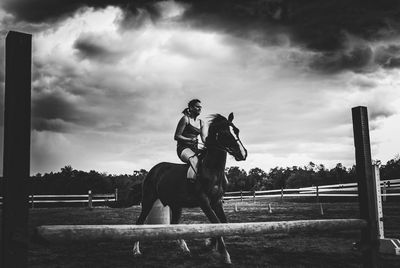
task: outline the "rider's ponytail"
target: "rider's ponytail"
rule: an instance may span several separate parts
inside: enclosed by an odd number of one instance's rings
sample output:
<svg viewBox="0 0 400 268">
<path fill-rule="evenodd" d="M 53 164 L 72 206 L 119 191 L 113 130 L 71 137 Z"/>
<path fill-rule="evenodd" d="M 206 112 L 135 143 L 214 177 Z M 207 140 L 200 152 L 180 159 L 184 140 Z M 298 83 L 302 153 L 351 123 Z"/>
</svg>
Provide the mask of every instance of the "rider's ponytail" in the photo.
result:
<svg viewBox="0 0 400 268">
<path fill-rule="evenodd" d="M 189 116 L 190 116 L 190 112 L 189 108 L 185 108 L 182 112 L 184 115 Z"/>
</svg>

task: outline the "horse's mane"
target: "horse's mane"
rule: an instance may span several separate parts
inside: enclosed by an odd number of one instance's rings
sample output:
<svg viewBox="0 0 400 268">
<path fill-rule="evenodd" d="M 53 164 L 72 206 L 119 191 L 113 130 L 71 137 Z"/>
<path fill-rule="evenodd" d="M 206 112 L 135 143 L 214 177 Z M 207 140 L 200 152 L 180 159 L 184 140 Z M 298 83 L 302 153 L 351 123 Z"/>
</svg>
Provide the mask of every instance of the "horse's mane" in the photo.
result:
<svg viewBox="0 0 400 268">
<path fill-rule="evenodd" d="M 215 137 L 218 127 L 222 124 L 226 122 L 228 122 L 227 118 L 223 116 L 220 114 L 213 114 L 209 116 L 210 120 L 209 121 L 208 134 L 206 140 L 206 144 L 214 141 Z"/>
<path fill-rule="evenodd" d="M 228 121 L 226 117 L 225 117 L 220 114 L 212 114 L 214 115 L 210 115 L 209 126 L 209 128 L 215 127 L 215 126 L 220 124 L 221 123 Z"/>
</svg>

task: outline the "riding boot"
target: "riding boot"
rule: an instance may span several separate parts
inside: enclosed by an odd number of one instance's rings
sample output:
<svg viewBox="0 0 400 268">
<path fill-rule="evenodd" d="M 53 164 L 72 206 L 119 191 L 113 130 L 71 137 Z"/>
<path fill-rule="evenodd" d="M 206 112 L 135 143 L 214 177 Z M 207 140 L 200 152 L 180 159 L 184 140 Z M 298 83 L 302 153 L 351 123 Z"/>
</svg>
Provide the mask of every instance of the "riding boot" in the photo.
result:
<svg viewBox="0 0 400 268">
<path fill-rule="evenodd" d="M 187 176 L 188 175 L 186 179 L 187 179 L 187 180 L 190 184 L 194 184 L 196 182 L 197 178 L 197 173 L 194 173 L 196 172 L 192 170 L 194 169 L 189 168 L 188 172 Z"/>
</svg>

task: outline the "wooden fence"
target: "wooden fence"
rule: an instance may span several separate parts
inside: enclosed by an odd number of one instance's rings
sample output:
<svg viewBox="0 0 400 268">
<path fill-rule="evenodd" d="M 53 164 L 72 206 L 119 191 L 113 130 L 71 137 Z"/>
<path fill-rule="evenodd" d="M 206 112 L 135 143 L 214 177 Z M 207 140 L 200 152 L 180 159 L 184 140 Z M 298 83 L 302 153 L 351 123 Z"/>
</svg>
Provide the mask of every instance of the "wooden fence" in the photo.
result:
<svg viewBox="0 0 400 268">
<path fill-rule="evenodd" d="M 358 190 L 357 183 L 347 183 L 345 184 L 340 184 L 305 187 L 294 189 L 280 189 L 260 191 L 244 191 L 226 192 L 224 196 L 224 200 L 236 200 L 240 199 L 242 202 L 244 199 L 271 198 L 279 198 L 283 199 L 285 197 L 317 197 L 315 198 L 324 197 L 358 197 Z M 390 180 L 380 181 L 381 191 L 381 196 L 383 201 L 386 201 L 386 197 L 393 196 L 400 196 L 400 179 L 394 179 Z"/>
<path fill-rule="evenodd" d="M 109 202 L 116 202 L 118 199 L 118 189 L 115 189 L 115 193 L 103 194 L 94 194 L 90 189 L 87 194 L 75 195 L 29 195 L 29 203 L 31 208 L 35 208 L 35 204 L 41 204 L 40 207 L 46 206 L 46 204 L 77 204 L 81 203 L 85 204 L 86 203 L 89 208 L 93 208 L 96 203 L 101 203 L 106 204 Z M 2 204 L 2 197 L 0 197 L 0 207 Z"/>
</svg>

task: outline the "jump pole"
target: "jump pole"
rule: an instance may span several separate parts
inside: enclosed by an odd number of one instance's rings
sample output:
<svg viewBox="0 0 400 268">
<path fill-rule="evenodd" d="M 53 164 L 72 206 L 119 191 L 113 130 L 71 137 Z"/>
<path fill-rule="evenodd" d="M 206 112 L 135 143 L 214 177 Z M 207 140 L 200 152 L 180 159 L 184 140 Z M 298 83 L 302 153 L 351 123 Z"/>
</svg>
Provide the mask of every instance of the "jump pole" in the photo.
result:
<svg viewBox="0 0 400 268">
<path fill-rule="evenodd" d="M 28 261 L 28 250 L 29 238 L 28 225 L 29 201 L 27 183 L 30 173 L 30 140 L 31 118 L 31 62 L 32 36 L 28 34 L 10 31 L 7 35 L 6 40 L 6 63 L 5 86 L 4 134 L 3 179 L 4 185 L 2 218 L 1 261 L 0 266 L 5 268 L 12 267 L 27 267 Z"/>
<path fill-rule="evenodd" d="M 48 242 L 55 243 L 66 243 L 82 241 L 117 241 L 158 240 L 181 239 L 206 238 L 217 236 L 248 236 L 262 234 L 285 233 L 297 233 L 339 230 L 358 230 L 368 225 L 365 221 L 358 219 L 334 219 L 330 220 L 308 220 L 290 221 L 268 222 L 227 223 L 211 224 L 188 224 L 166 225 L 56 225 L 40 226 L 36 228 L 36 236 Z"/>
</svg>

